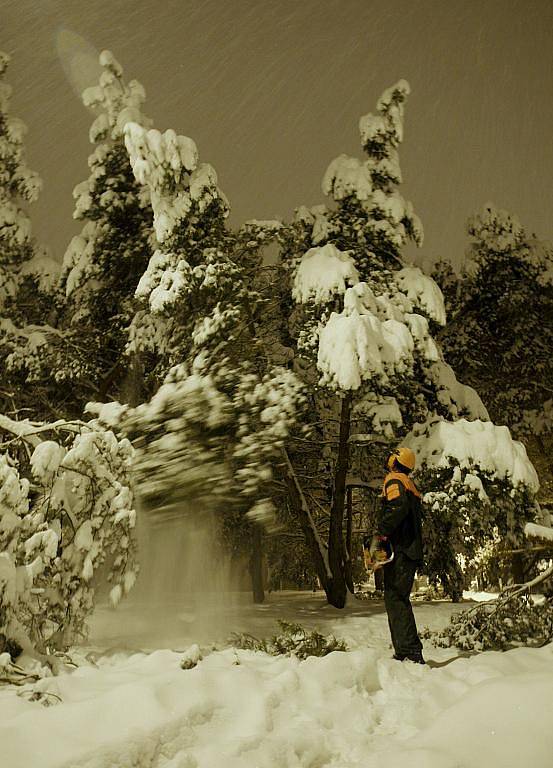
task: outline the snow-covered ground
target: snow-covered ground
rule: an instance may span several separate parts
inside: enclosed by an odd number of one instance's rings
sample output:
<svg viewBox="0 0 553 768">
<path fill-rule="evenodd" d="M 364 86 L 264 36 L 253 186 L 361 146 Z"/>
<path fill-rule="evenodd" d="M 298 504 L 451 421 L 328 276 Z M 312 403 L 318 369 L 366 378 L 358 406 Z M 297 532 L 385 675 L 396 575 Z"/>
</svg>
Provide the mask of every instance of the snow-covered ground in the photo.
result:
<svg viewBox="0 0 553 768">
<path fill-rule="evenodd" d="M 230 604 L 222 613 L 219 636 L 237 629 L 264 636 L 276 630 L 275 618 L 294 620 L 346 639 L 351 650 L 304 661 L 229 648 L 205 653 L 195 668 L 181 670 L 182 651 L 191 642 L 195 617 L 190 612 L 168 611 L 174 617 L 155 633 L 155 615 L 146 620 L 139 605 L 122 605 L 117 613 L 101 609 L 94 620 L 90 645 L 74 652 L 82 666 L 34 685 L 60 697 L 62 702 L 48 708 L 18 696 L 15 689 L 0 689 L 0 723 L 1 765 L 7 768 L 269 768 L 377 768 L 517 768 L 522 765 L 550 768 L 553 757 L 553 732 L 549 724 L 553 694 L 553 644 L 541 649 L 521 649 L 457 659 L 442 669 L 392 661 L 385 615 L 380 602 L 355 601 L 342 612 L 325 605 L 322 593 L 272 593 L 264 606 Z M 417 625 L 444 626 L 452 610 L 466 608 L 445 603 L 416 603 Z M 454 651 L 425 647 L 426 657 L 440 660 L 453 656 Z M 159 649 L 148 653 L 131 649 L 155 646 Z"/>
</svg>

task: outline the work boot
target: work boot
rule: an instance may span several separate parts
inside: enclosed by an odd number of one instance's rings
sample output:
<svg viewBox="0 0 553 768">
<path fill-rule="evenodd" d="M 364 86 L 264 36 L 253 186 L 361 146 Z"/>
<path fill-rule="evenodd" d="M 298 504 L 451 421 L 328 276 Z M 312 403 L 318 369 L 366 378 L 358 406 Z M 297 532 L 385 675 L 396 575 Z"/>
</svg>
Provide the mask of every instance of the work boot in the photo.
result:
<svg viewBox="0 0 553 768">
<path fill-rule="evenodd" d="M 407 660 L 418 664 L 426 664 L 421 651 L 416 653 L 405 656 L 403 660 Z"/>
</svg>

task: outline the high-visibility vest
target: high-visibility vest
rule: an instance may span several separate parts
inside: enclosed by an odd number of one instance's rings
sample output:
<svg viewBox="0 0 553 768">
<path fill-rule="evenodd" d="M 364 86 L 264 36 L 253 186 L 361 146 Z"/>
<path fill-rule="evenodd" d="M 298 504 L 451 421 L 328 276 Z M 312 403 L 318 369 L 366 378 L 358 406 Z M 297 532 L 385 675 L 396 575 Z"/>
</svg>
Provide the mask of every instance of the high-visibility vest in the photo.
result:
<svg viewBox="0 0 553 768">
<path fill-rule="evenodd" d="M 397 480 L 403 485 L 406 490 L 414 494 L 418 498 L 422 497 L 411 478 L 403 473 L 395 472 L 390 472 L 385 477 L 382 490 L 382 497 L 392 500 L 398 496 L 399 492 L 396 491 L 392 496 L 386 493 L 386 485 L 392 480 Z"/>
</svg>

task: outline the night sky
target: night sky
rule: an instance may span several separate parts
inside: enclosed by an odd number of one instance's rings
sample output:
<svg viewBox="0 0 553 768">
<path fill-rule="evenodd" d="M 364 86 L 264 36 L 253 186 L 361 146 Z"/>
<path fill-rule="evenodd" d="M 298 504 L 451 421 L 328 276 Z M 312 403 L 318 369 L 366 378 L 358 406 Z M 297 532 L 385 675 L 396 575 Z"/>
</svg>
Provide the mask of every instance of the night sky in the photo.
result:
<svg viewBox="0 0 553 768">
<path fill-rule="evenodd" d="M 294 207 L 325 202 L 319 185 L 328 163 L 341 152 L 361 156 L 357 125 L 361 115 L 373 110 L 382 90 L 405 77 L 413 90 L 407 102 L 405 140 L 399 152 L 404 179 L 401 189 L 423 221 L 427 238 L 417 260 L 431 262 L 442 256 L 460 265 L 466 245 L 465 221 L 488 200 L 517 214 L 525 226 L 542 238 L 553 239 L 553 2 L 549 0 L 235 0 L 71 0 L 2 0 L 0 11 L 0 46 L 14 57 L 6 79 L 14 88 L 11 113 L 28 123 L 27 160 L 45 181 L 41 199 L 31 210 L 36 235 L 61 259 L 70 237 L 81 225 L 72 221 L 72 187 L 87 177 L 88 132 L 92 117 L 82 105 L 75 91 L 96 81 L 98 71 L 91 55 L 108 47 L 124 67 L 125 79 L 139 79 L 147 90 L 146 112 L 160 131 L 170 127 L 196 140 L 202 160 L 213 163 L 232 206 L 234 224 L 249 218 L 291 217 Z"/>
</svg>

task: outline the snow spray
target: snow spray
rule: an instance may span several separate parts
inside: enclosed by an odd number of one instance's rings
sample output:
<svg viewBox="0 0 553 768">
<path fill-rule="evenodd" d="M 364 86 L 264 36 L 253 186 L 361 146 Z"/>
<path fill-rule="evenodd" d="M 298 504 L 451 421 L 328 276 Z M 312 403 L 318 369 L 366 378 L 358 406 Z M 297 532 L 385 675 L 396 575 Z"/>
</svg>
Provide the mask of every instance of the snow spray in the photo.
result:
<svg viewBox="0 0 553 768">
<path fill-rule="evenodd" d="M 144 650 L 160 647 L 182 650 L 193 643 L 208 644 L 226 640 L 229 634 L 229 628 L 249 594 L 239 593 L 230 556 L 222 544 L 216 514 L 211 511 L 201 511 L 195 503 L 193 509 L 182 503 L 165 512 L 147 511 L 137 506 L 137 534 L 140 569 L 136 584 L 115 610 L 106 608 L 98 612 L 93 623 L 91 639 L 96 644 Z"/>
</svg>

